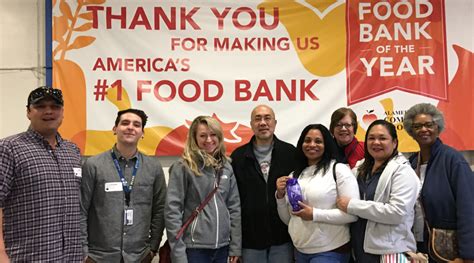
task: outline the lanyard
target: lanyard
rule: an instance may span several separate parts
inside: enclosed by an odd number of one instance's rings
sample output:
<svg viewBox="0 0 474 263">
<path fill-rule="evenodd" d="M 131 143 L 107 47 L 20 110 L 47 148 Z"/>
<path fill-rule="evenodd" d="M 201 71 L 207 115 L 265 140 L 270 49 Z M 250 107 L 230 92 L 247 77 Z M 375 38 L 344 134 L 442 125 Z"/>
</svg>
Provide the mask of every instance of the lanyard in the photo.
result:
<svg viewBox="0 0 474 263">
<path fill-rule="evenodd" d="M 111 152 L 112 158 L 117 171 L 121 181 L 125 195 L 126 201 L 127 206 L 129 206 L 130 200 L 130 194 L 132 190 L 135 178 L 139 165 L 139 158 L 137 157 L 132 173 L 132 178 L 130 183 L 129 185 L 127 181 L 125 178 L 122 170 L 120 166 L 117 158 L 114 152 L 112 150 Z"/>
</svg>

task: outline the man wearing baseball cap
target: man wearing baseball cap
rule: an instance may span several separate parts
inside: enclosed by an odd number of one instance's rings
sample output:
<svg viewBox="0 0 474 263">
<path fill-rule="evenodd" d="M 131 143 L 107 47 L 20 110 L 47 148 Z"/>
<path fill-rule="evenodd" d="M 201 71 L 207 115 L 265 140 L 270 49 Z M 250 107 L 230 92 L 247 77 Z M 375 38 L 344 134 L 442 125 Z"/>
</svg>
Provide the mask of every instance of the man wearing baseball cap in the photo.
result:
<svg viewBox="0 0 474 263">
<path fill-rule="evenodd" d="M 27 131 L 5 138 L 0 140 L 0 262 L 68 262 L 81 262 L 83 258 L 82 252 L 80 230 L 80 192 L 81 174 L 80 151 L 76 145 L 63 139 L 57 131 L 63 121 L 64 103 L 61 90 L 43 86 L 32 91 L 29 95 L 27 101 L 27 116 L 30 121 L 30 125 Z"/>
</svg>

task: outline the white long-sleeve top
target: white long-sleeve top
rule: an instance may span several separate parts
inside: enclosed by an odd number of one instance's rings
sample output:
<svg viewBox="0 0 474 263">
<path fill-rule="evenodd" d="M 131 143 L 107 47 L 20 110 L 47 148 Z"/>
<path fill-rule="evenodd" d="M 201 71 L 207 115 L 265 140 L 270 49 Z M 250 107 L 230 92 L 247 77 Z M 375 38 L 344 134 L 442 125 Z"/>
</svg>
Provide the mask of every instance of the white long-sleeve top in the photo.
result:
<svg viewBox="0 0 474 263">
<path fill-rule="evenodd" d="M 333 173 L 333 169 L 334 161 L 332 161 L 327 171 L 323 174 L 322 170 L 315 174 L 315 165 L 307 167 L 298 177 L 298 181 L 302 190 L 303 198 L 303 202 L 313 207 L 313 221 L 306 221 L 297 216 L 290 214 L 291 207 L 285 194 L 285 198 L 277 199 L 278 211 L 281 220 L 289 226 L 289 233 L 296 248 L 303 253 L 311 254 L 330 251 L 339 247 L 350 241 L 349 223 L 356 221 L 357 217 L 346 213 L 340 210 L 336 206 L 336 201 L 337 195 L 349 197 L 353 199 L 359 199 L 359 194 L 358 185 L 355 177 L 347 165 L 341 164 L 336 164 L 337 191 Z M 289 177 L 293 177 L 292 173 Z"/>
</svg>

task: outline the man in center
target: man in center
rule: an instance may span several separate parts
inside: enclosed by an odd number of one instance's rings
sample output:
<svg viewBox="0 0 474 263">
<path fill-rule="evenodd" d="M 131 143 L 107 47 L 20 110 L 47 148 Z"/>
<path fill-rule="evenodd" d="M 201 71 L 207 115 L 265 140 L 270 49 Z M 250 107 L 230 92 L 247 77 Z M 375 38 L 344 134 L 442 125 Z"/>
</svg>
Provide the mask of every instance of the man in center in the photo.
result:
<svg viewBox="0 0 474 263">
<path fill-rule="evenodd" d="M 166 187 L 162 167 L 156 157 L 147 156 L 138 151 L 138 142 L 144 135 L 144 128 L 148 117 L 143 111 L 135 109 L 127 109 L 118 112 L 113 131 L 117 138 L 117 142 L 112 149 L 96 156 L 88 158 L 83 166 L 83 176 L 81 188 L 81 208 L 82 212 L 81 227 L 84 239 L 83 248 L 86 258 L 85 262 L 151 262 L 159 247 L 164 227 L 164 205 L 166 197 Z"/>
<path fill-rule="evenodd" d="M 275 196 L 277 178 L 288 175 L 293 171 L 295 163 L 294 159 L 295 151 L 295 146 L 278 139 L 274 134 L 277 122 L 273 109 L 266 105 L 259 105 L 252 110 L 250 124 L 254 135 L 248 143 L 236 149 L 231 156 L 233 169 L 237 180 L 240 195 L 242 224 L 242 259 L 244 263 L 266 263 L 293 262 L 293 248 L 286 224 L 281 221 L 278 215 Z"/>
</svg>

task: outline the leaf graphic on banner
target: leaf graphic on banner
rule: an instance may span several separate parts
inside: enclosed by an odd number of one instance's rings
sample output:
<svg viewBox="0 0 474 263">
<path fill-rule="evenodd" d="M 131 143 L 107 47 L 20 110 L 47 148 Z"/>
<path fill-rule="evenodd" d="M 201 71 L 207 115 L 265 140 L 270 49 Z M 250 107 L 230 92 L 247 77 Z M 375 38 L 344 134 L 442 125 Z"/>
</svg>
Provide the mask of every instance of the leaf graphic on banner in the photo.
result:
<svg viewBox="0 0 474 263">
<path fill-rule="evenodd" d="M 185 120 L 185 125 L 178 126 L 168 133 L 161 141 L 156 148 L 155 155 L 160 156 L 177 156 L 182 154 L 184 146 L 184 143 L 186 140 L 190 126 L 192 121 L 188 120 Z M 214 112 L 211 116 L 219 122 L 223 130 L 224 142 L 226 146 L 226 153 L 229 155 L 238 147 L 248 142 L 253 134 L 252 130 L 248 127 L 234 122 L 225 123 L 221 121 L 217 115 Z"/>
<path fill-rule="evenodd" d="M 73 20 L 73 17 L 69 4 L 64 1 L 61 1 L 60 4 L 60 10 L 64 16 L 65 15 L 69 20 Z"/>
<path fill-rule="evenodd" d="M 54 58 L 58 52 L 65 49 L 66 47 L 66 42 L 64 40 L 60 40 L 58 44 L 53 51 L 52 57 Z"/>
<path fill-rule="evenodd" d="M 80 36 L 76 38 L 72 44 L 67 47 L 67 50 L 76 49 L 78 49 L 87 46 L 91 44 L 95 41 L 96 38 L 95 37 L 87 36 Z"/>
<path fill-rule="evenodd" d="M 90 22 L 93 18 L 92 12 L 79 13 L 84 6 L 84 0 L 78 0 L 74 12 L 72 12 L 70 6 L 63 0 L 59 0 L 59 10 L 63 14 L 53 20 L 53 41 L 58 43 L 53 52 L 53 86 L 62 90 L 65 104 L 69 105 L 64 114 L 65 118 L 60 128 L 61 134 L 66 138 L 70 139 L 76 143 L 81 150 L 81 154 L 84 154 L 90 141 L 85 142 L 91 131 L 87 130 L 86 93 L 86 86 L 84 73 L 81 67 L 73 61 L 66 59 L 66 54 L 68 50 L 83 48 L 89 45 L 95 41 L 95 37 L 87 36 L 79 36 L 74 39 L 73 33 L 86 31 L 93 27 Z M 80 19 L 86 19 L 86 23 L 76 27 Z M 106 1 L 87 1 L 88 4 L 95 3 L 103 3 Z M 123 102 L 118 106 L 122 107 L 127 104 Z M 54 7 L 58 1 L 52 1 Z M 61 52 L 59 59 L 56 56 Z M 98 133 L 103 134 L 103 130 Z M 129 96 L 125 95 L 127 100 Z M 72 44 L 69 43 L 74 40 Z"/>
<path fill-rule="evenodd" d="M 68 20 L 64 15 L 62 16 L 55 16 L 53 17 L 53 21 L 54 29 L 52 33 L 52 37 L 53 41 L 57 41 L 59 42 L 64 41 L 64 35 L 65 35 L 67 31 L 69 26 L 68 24 Z"/>
<path fill-rule="evenodd" d="M 84 0 L 84 4 L 87 5 L 99 5 L 105 3 L 106 0 Z"/>
<path fill-rule="evenodd" d="M 91 29 L 93 25 L 90 21 L 80 26 L 76 27 L 76 22 L 77 24 L 79 18 L 81 18 L 89 21 L 93 19 L 93 13 L 91 12 L 79 13 L 82 7 L 86 4 L 100 4 L 106 1 L 79 1 L 74 12 L 74 16 L 68 3 L 62 0 L 60 2 L 60 10 L 63 15 L 61 18 L 55 19 L 53 22 L 53 40 L 60 43 L 55 49 L 53 53 L 53 59 L 61 50 L 60 60 L 64 60 L 67 50 L 77 49 L 85 47 L 91 44 L 95 41 L 95 37 L 85 36 L 80 36 L 76 38 L 72 44 L 69 44 L 72 38 L 73 32 L 83 32 Z M 66 19 L 66 22 L 62 21 Z M 69 20 L 71 21 L 69 26 Z M 64 37 L 65 33 L 67 35 Z M 66 44 L 61 44 L 64 42 Z"/>
<path fill-rule="evenodd" d="M 235 134 L 234 131 L 237 127 L 237 122 L 233 122 L 225 123 L 214 113 L 212 116 L 212 118 L 216 119 L 220 124 L 222 128 L 223 132 L 224 140 L 227 142 L 240 142 L 242 139 Z"/>
<path fill-rule="evenodd" d="M 74 31 L 78 31 L 81 32 L 86 31 L 92 28 L 92 23 L 90 22 L 88 23 L 86 23 L 78 27 L 74 28 Z"/>
<path fill-rule="evenodd" d="M 93 20 L 93 13 L 91 12 L 87 12 L 85 13 L 79 14 L 79 16 L 77 17 L 79 17 L 86 20 Z"/>
</svg>

